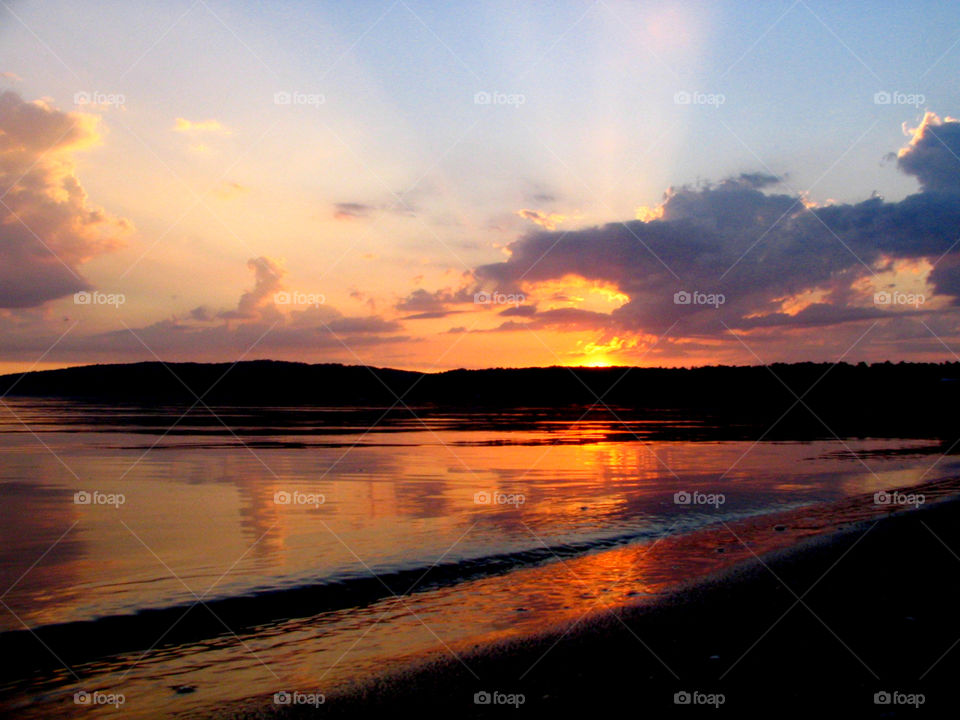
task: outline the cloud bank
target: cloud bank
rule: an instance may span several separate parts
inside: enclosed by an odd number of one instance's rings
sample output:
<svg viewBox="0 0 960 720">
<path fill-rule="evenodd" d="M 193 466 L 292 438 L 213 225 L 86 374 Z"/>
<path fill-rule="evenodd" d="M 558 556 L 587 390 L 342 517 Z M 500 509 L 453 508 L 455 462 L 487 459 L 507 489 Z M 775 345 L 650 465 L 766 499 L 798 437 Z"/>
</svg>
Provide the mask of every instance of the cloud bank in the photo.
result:
<svg viewBox="0 0 960 720">
<path fill-rule="evenodd" d="M 897 167 L 920 182 L 920 192 L 892 204 L 875 197 L 856 204 L 814 205 L 801 196 L 770 192 L 782 179 L 763 173 L 744 174 L 709 186 L 670 188 L 657 211 L 645 213 L 646 218 L 572 231 L 535 231 L 510 244 L 508 260 L 476 268 L 477 286 L 508 292 L 573 277 L 614 286 L 630 300 L 609 312 L 551 310 L 530 314 L 530 327 L 561 326 L 591 327 L 599 330 L 659 334 L 671 329 L 688 337 L 722 336 L 730 329 L 742 331 L 820 327 L 893 316 L 956 307 L 960 293 L 960 121 L 928 113 L 918 127 L 909 130 L 911 141 L 896 155 Z M 912 275 L 936 296 L 922 307 L 890 307 L 876 304 L 875 293 Z M 679 293 L 721 298 L 722 302 L 685 301 Z M 505 331 L 524 327 L 516 318 L 501 326 Z"/>
</svg>

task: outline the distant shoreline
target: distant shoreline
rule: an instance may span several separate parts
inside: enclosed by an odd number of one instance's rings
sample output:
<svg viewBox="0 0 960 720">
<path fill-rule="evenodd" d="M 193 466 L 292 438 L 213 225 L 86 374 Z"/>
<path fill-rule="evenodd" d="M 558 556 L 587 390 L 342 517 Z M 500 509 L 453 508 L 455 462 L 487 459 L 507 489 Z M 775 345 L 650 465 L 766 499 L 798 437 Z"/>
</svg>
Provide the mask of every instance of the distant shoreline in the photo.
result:
<svg viewBox="0 0 960 720">
<path fill-rule="evenodd" d="M 517 369 L 457 370 L 429 374 L 382 368 L 256 360 L 237 363 L 143 363 L 89 366 L 0 376 L 0 398 L 53 398 L 87 402 L 185 407 L 204 412 L 216 406 L 243 406 L 264 408 L 325 407 L 383 408 L 416 416 L 414 406 L 470 412 L 494 412 L 535 407 L 547 413 L 566 412 L 575 418 L 591 412 L 606 413 L 615 420 L 668 414 L 685 419 L 705 419 L 719 426 L 745 428 L 745 435 L 755 437 L 938 437 L 951 441 L 960 438 L 960 363 L 899 363 L 851 364 L 803 363 L 762 366 L 716 366 L 687 369 L 553 367 Z"/>
</svg>

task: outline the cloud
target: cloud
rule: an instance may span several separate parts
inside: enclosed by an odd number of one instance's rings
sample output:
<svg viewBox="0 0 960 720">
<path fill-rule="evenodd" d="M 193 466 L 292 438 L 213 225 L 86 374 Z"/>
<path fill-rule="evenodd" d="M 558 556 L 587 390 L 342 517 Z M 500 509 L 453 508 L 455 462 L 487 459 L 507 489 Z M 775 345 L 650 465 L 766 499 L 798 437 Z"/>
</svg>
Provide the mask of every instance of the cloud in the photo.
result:
<svg viewBox="0 0 960 720">
<path fill-rule="evenodd" d="M 189 316 L 191 319 L 202 322 L 209 322 L 215 319 L 214 318 L 206 306 L 198 306 L 190 311 Z"/>
<path fill-rule="evenodd" d="M 520 209 L 516 214 L 521 217 L 530 221 L 548 230 L 555 230 L 558 225 L 568 219 L 568 216 L 557 213 L 543 213 L 539 211 L 528 209 Z"/>
<path fill-rule="evenodd" d="M 417 209 L 408 197 L 402 197 L 398 195 L 394 195 L 391 201 L 376 205 L 358 202 L 342 202 L 333 204 L 333 216 L 335 220 L 348 221 L 370 218 L 378 213 L 385 213 L 402 217 L 415 217 Z"/>
<path fill-rule="evenodd" d="M 750 173 L 742 173 L 732 180 L 745 186 L 756 189 L 760 189 L 778 184 L 783 180 L 780 177 L 763 172 L 754 172 Z"/>
<path fill-rule="evenodd" d="M 960 122 L 930 114 L 912 134 L 909 144 L 898 153 L 898 168 L 918 179 L 922 191 L 892 204 L 874 196 L 860 203 L 816 206 L 800 196 L 768 191 L 783 180 L 766 173 L 745 173 L 709 186 L 669 188 L 661 205 L 642 219 L 565 232 L 546 229 L 531 232 L 508 246 L 509 260 L 475 268 L 478 287 L 522 288 L 533 301 L 537 285 L 561 283 L 569 277 L 613 286 L 630 299 L 621 306 L 603 313 L 591 309 L 538 311 L 526 325 L 515 319 L 501 328 L 557 326 L 591 328 L 605 332 L 662 333 L 668 330 L 685 337 L 729 337 L 729 330 L 800 329 L 893 318 L 909 314 L 952 311 L 960 298 L 960 184 Z M 891 308 L 874 304 L 874 292 L 880 289 L 881 277 L 898 271 L 895 283 L 916 281 L 935 297 L 920 308 Z M 715 297 L 716 303 L 676 302 L 674 295 L 681 291 Z"/>
<path fill-rule="evenodd" d="M 334 206 L 334 218 L 338 220 L 351 220 L 368 217 L 376 209 L 372 206 L 360 203 L 348 202 L 336 203 Z"/>
<path fill-rule="evenodd" d="M 911 137 L 910 143 L 897 154 L 897 166 L 905 172 L 916 177 L 924 191 L 933 192 L 949 192 L 954 193 L 960 191 L 960 121 L 948 117 L 942 120 L 932 112 L 927 112 L 917 128 L 908 129 L 905 124 L 904 129 Z"/>
<path fill-rule="evenodd" d="M 209 119 L 201 121 L 191 121 L 178 116 L 175 120 L 172 130 L 176 132 L 194 135 L 204 133 L 220 135 L 228 135 L 233 134 L 231 130 L 215 119 Z"/>
<path fill-rule="evenodd" d="M 175 316 L 139 327 L 79 336 L 68 333 L 47 357 L 48 361 L 79 362 L 148 359 L 219 360 L 243 357 L 269 357 L 316 360 L 319 352 L 324 357 L 352 363 L 358 362 L 356 353 L 365 348 L 409 342 L 399 323 L 376 315 L 349 316 L 326 304 L 322 295 L 291 292 L 284 283 L 286 272 L 278 260 L 265 257 L 249 259 L 247 266 L 254 275 L 253 287 L 242 293 L 235 309 L 214 312 L 204 306 L 195 307 L 182 316 Z M 16 324 L 16 319 L 0 315 L 0 332 L 11 341 L 4 348 L 6 357 L 32 357 L 48 348 L 66 328 L 44 327 L 45 333 L 37 331 L 38 322 Z"/>
<path fill-rule="evenodd" d="M 11 82 L 22 82 L 22 78 L 15 73 L 9 71 L 0 72 L 0 77 Z"/>
<path fill-rule="evenodd" d="M 226 319 L 253 319 L 263 317 L 267 310 L 274 310 L 274 295 L 283 289 L 282 279 L 285 273 L 279 262 L 262 256 L 248 260 L 247 267 L 254 272 L 255 280 L 254 288 L 242 294 L 237 309 L 219 312 L 219 317 Z"/>
<path fill-rule="evenodd" d="M 97 116 L 76 112 L 61 112 L 43 101 L 26 102 L 18 94 L 8 91 L 0 94 L 0 186 L 7 192 L 0 200 L 0 308 L 29 308 L 89 288 L 79 269 L 83 263 L 119 247 L 133 228 L 130 222 L 89 204 L 87 195 L 75 173 L 74 154 L 95 145 L 101 140 Z"/>
<path fill-rule="evenodd" d="M 407 296 L 396 303 L 395 308 L 402 312 L 414 313 L 403 318 L 407 320 L 434 319 L 464 312 L 455 306 L 474 303 L 473 291 L 465 285 L 457 290 L 447 288 L 431 292 L 421 288 L 415 290 Z"/>
<path fill-rule="evenodd" d="M 515 305 L 507 308 L 499 313 L 500 316 L 505 317 L 530 317 L 536 314 L 537 310 L 536 305 Z"/>
</svg>

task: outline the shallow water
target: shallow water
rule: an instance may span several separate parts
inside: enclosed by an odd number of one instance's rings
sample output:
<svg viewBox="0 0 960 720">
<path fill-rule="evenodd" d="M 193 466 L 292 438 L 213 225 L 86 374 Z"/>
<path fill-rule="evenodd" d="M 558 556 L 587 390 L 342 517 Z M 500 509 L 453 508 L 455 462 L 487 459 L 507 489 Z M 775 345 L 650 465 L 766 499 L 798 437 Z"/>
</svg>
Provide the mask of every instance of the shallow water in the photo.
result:
<svg viewBox="0 0 960 720">
<path fill-rule="evenodd" d="M 957 474 L 957 461 L 929 451 L 937 444 L 928 440 L 864 440 L 793 442 L 710 441 L 710 429 L 678 418 L 622 422 L 617 417 L 557 418 L 529 411 L 506 416 L 468 416 L 426 412 L 420 417 L 354 409 L 221 410 L 188 413 L 7 399 L 0 407 L 0 642 L 26 660 L 0 677 L 1 706 L 28 714 L 84 714 L 96 709 L 72 700 L 79 690 L 123 693 L 123 712 L 134 717 L 215 711 L 225 703 L 284 690 L 333 694 L 343 684 L 431 652 L 458 654 L 472 643 L 532 632 L 583 613 L 655 594 L 742 556 L 708 535 L 721 523 L 731 523 Z M 788 532 L 773 544 L 794 541 Z"/>
</svg>

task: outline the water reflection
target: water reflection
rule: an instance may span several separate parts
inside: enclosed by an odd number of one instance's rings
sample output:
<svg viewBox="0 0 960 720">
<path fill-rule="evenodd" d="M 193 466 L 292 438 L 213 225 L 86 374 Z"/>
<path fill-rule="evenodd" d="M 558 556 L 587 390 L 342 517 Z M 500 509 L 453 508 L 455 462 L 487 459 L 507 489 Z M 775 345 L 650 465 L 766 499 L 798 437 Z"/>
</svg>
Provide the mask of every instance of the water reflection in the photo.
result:
<svg viewBox="0 0 960 720">
<path fill-rule="evenodd" d="M 768 514 L 915 484 L 935 460 L 927 455 L 875 454 L 883 448 L 924 449 L 928 441 L 859 440 L 846 442 L 766 443 L 654 440 L 608 441 L 618 428 L 599 422 L 543 422 L 518 428 L 478 427 L 475 420 L 435 419 L 429 432 L 399 421 L 374 443 L 361 429 L 341 423 L 324 431 L 336 435 L 336 445 L 293 447 L 290 422 L 274 430 L 245 426 L 261 445 L 253 450 L 193 424 L 149 450 L 169 424 L 125 410 L 121 421 L 104 408 L 95 412 L 61 404 L 21 403 L 16 409 L 43 442 L 0 413 L 0 580 L 9 610 L 0 614 L 0 633 L 56 624 L 131 615 L 146 608 L 184 608 L 200 597 L 211 602 L 303 587 L 320 587 L 323 612 L 275 613 L 265 626 L 260 612 L 255 631 L 237 625 L 242 644 L 218 627 L 183 644 L 136 649 L 109 660 L 70 666 L 106 687 L 122 683 L 130 699 L 125 711 L 191 708 L 278 689 L 277 676 L 308 689 L 321 678 L 328 687 L 438 648 L 438 636 L 452 648 L 522 634 L 660 592 L 680 581 L 746 557 L 746 550 L 716 525 L 733 522 L 758 551 L 796 541 L 796 532 L 772 533 Z M 5 696 L 12 703 L 26 702 L 41 688 L 57 688 L 57 699 L 79 686 L 61 669 L 29 681 L 11 677 Z M 397 580 L 390 590 L 402 594 L 418 577 L 426 590 L 398 600 L 383 588 L 352 590 L 372 573 Z M 124 495 L 121 505 L 75 504 L 74 493 L 81 490 Z M 724 497 L 717 506 L 678 506 L 675 494 L 695 491 Z M 811 508 L 802 527 L 824 527 L 836 521 L 836 508 L 820 516 Z M 324 497 L 314 504 L 277 503 L 281 495 Z M 306 413 L 297 417 L 300 432 L 323 424 Z M 957 467 L 943 460 L 931 475 L 947 475 Z M 170 690 L 179 684 L 197 688 L 188 697 Z M 845 451 L 847 447 L 864 454 L 868 467 Z M 63 700 L 63 712 L 82 711 Z M 503 504 L 481 498 L 513 498 Z M 344 602 L 326 602 L 340 592 Z"/>
</svg>

